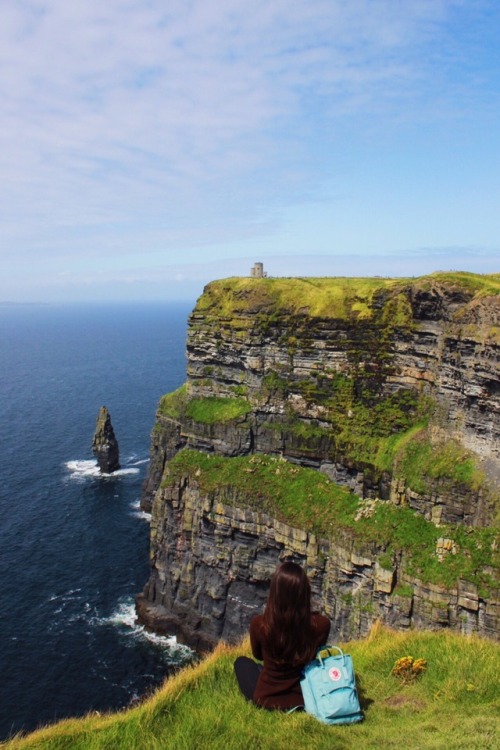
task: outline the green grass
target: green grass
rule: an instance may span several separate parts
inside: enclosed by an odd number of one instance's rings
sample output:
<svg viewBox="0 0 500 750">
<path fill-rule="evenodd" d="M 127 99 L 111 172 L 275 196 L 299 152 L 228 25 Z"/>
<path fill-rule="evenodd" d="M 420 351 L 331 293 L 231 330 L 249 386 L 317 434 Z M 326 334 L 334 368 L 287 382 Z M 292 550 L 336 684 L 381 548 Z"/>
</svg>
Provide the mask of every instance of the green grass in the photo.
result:
<svg viewBox="0 0 500 750">
<path fill-rule="evenodd" d="M 413 596 L 413 587 L 408 584 L 398 584 L 395 588 L 392 595 L 401 597 L 410 598 Z"/>
<path fill-rule="evenodd" d="M 448 284 L 468 290 L 472 294 L 480 296 L 490 296 L 500 294 L 500 274 L 476 274 L 468 272 L 436 272 L 427 277 L 421 277 L 419 283 L 423 285 L 432 283 L 433 280 Z"/>
<path fill-rule="evenodd" d="M 66 721 L 1 745 L 7 750 L 148 750 L 340 750 L 498 750 L 500 695 L 499 672 L 500 648 L 497 643 L 473 637 L 464 637 L 448 632 L 439 633 L 419 632 L 398 633 L 375 625 L 367 639 L 343 645 L 353 658 L 365 720 L 358 725 L 326 726 L 304 713 L 283 714 L 259 709 L 245 701 L 238 691 L 232 667 L 236 655 L 249 654 L 248 640 L 235 647 L 221 646 L 195 666 L 186 668 L 167 681 L 164 686 L 138 707 L 113 714 Z M 409 655 L 427 660 L 427 670 L 414 684 L 405 685 L 390 673 L 397 659 Z"/>
<path fill-rule="evenodd" d="M 371 305 L 374 293 L 381 289 L 393 289 L 401 280 L 394 279 L 366 278 L 278 278 L 257 279 L 237 277 L 213 282 L 206 287 L 204 293 L 197 303 L 196 311 L 223 318 L 232 318 L 243 313 L 253 312 L 266 317 L 271 324 L 275 313 L 294 315 L 305 313 L 313 317 L 331 317 L 341 319 L 366 319 L 372 316 Z"/>
<path fill-rule="evenodd" d="M 168 484 L 183 476 L 190 476 L 196 479 L 202 491 L 209 494 L 215 492 L 221 501 L 269 513 L 278 519 L 305 529 L 326 533 L 333 523 L 345 526 L 357 508 L 358 498 L 345 489 L 333 484 L 323 475 L 311 469 L 305 469 L 263 454 L 232 458 L 228 458 L 191 450 L 182 450 L 168 463 L 168 474 L 162 485 Z"/>
<path fill-rule="evenodd" d="M 252 407 L 246 399 L 240 396 L 225 398 L 213 396 L 189 398 L 186 383 L 177 390 L 162 397 L 158 407 L 158 414 L 177 420 L 188 418 L 202 424 L 209 424 L 222 423 L 243 417 L 251 411 Z"/>
<path fill-rule="evenodd" d="M 404 553 L 404 567 L 407 572 L 423 581 L 439 584 L 447 588 L 454 588 L 460 578 L 476 584 L 483 595 L 499 586 L 500 566 L 499 530 L 495 528 L 488 529 L 437 526 L 409 508 L 398 507 L 390 503 L 378 502 L 372 512 L 359 517 L 359 512 L 366 506 L 356 495 L 333 483 L 324 475 L 312 469 L 303 468 L 282 460 L 262 454 L 232 458 L 213 455 L 191 450 L 181 450 L 169 463 L 168 474 L 162 485 L 166 486 L 184 476 L 189 476 L 198 484 L 202 493 L 215 496 L 223 503 L 267 513 L 277 520 L 332 540 L 346 532 L 357 546 L 374 545 L 383 553 L 384 567 L 389 567 L 390 558 L 395 554 Z M 458 554 L 448 555 L 440 563 L 436 554 L 436 543 L 439 537 L 454 539 L 458 546 Z"/>
<path fill-rule="evenodd" d="M 215 312 L 223 318 L 230 318 L 239 313 L 251 310 L 270 315 L 279 310 L 293 315 L 302 312 L 319 317 L 335 317 L 344 318 L 354 305 L 357 312 L 363 317 L 368 310 L 374 291 L 384 286 L 395 287 L 396 280 L 369 279 L 295 278 L 277 278 L 257 279 L 237 277 L 210 282 L 197 303 L 196 309 L 201 312 Z"/>
<path fill-rule="evenodd" d="M 440 442 L 432 441 L 424 430 L 423 431 L 412 440 L 408 441 L 401 452 L 397 465 L 397 474 L 403 477 L 410 488 L 420 493 L 425 493 L 430 491 L 437 481 L 444 487 L 451 489 L 455 486 L 462 486 L 476 491 L 486 483 L 486 477 L 479 467 L 476 458 L 455 440 L 450 439 Z"/>
<path fill-rule="evenodd" d="M 341 373 L 317 373 L 315 377 L 291 382 L 277 372 L 269 372 L 263 378 L 260 396 L 266 399 L 269 395 L 285 399 L 290 391 L 298 392 L 310 404 L 320 405 L 323 409 L 322 425 L 300 419 L 292 412 L 286 421 L 266 422 L 266 429 L 289 433 L 305 441 L 326 438 L 330 439 L 335 454 L 343 458 L 368 464 L 380 471 L 391 471 L 396 457 L 404 445 L 427 425 L 435 408 L 435 404 L 429 397 L 420 395 L 414 390 L 406 389 L 387 395 L 380 392 L 380 384 L 371 382 L 369 374 L 358 372 L 354 378 Z"/>
<path fill-rule="evenodd" d="M 293 414 L 284 422 L 265 422 L 265 429 L 292 435 L 300 441 L 304 454 L 314 450 L 318 441 L 326 439 L 330 441 L 332 458 L 374 468 L 376 476 L 385 471 L 403 480 L 408 487 L 419 493 L 428 495 L 439 490 L 448 494 L 458 490 L 473 493 L 481 490 L 495 503 L 495 491 L 480 464 L 478 457 L 451 438 L 433 438 L 428 428 L 435 406 L 430 398 L 419 396 L 413 391 L 403 390 L 389 396 L 374 397 L 367 391 L 357 392 L 355 381 L 343 375 L 337 375 L 326 391 L 324 384 L 315 383 L 313 379 L 298 384 L 303 396 L 327 407 L 321 426 L 300 419 Z M 265 388 L 285 388 L 285 381 L 273 373 L 265 378 Z"/>
<path fill-rule="evenodd" d="M 379 439 L 374 446 L 370 462 L 377 468 L 382 471 L 388 471 L 392 472 L 395 466 L 396 458 L 406 452 L 407 446 L 420 436 L 427 426 L 427 421 L 423 421 L 415 424 L 408 429 L 401 432 L 397 432 L 387 437 Z M 404 479 L 404 475 L 401 469 L 401 475 Z"/>
<path fill-rule="evenodd" d="M 251 411 L 252 407 L 246 399 L 241 397 L 227 398 L 217 397 L 198 398 L 192 398 L 187 403 L 185 412 L 185 416 L 199 423 L 208 424 L 222 423 L 243 417 Z"/>
<path fill-rule="evenodd" d="M 414 435 L 429 422 L 434 406 L 428 397 L 419 396 L 413 391 L 404 388 L 393 394 L 386 396 L 370 389 L 361 376 L 355 379 L 342 375 L 336 375 L 332 390 L 332 395 L 324 401 L 328 409 L 327 419 L 331 422 L 335 438 L 335 449 L 337 453 L 359 462 L 365 462 L 382 471 L 392 470 L 395 458 L 403 446 L 409 439 L 409 435 Z"/>
<path fill-rule="evenodd" d="M 187 392 L 187 385 L 183 384 L 180 388 L 170 393 L 164 395 L 160 400 L 158 408 L 158 413 L 163 416 L 169 417 L 173 419 L 179 419 L 183 416 L 188 399 Z"/>
<path fill-rule="evenodd" d="M 274 278 L 256 279 L 245 277 L 237 277 L 211 282 L 197 302 L 196 311 L 223 319 L 231 319 L 250 312 L 268 318 L 271 323 L 276 313 L 293 315 L 306 314 L 312 317 L 336 318 L 342 320 L 369 320 L 375 313 L 372 304 L 375 294 L 382 292 L 388 292 L 387 306 L 382 312 L 382 317 L 390 325 L 407 326 L 411 313 L 407 297 L 402 291 L 409 286 L 424 288 L 440 282 L 462 289 L 472 295 L 482 296 L 500 293 L 500 274 L 483 275 L 457 272 L 433 274 L 419 278 L 341 277 L 315 278 Z"/>
</svg>

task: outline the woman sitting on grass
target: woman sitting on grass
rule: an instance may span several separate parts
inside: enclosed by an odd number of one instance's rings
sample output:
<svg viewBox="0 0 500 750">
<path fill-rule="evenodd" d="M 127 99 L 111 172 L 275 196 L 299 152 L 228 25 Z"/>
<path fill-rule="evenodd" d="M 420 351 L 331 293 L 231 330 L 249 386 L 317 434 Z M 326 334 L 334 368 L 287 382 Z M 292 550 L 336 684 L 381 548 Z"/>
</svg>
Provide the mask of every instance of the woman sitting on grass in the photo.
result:
<svg viewBox="0 0 500 750">
<path fill-rule="evenodd" d="M 302 668 L 313 658 L 318 648 L 326 644 L 330 629 L 330 621 L 325 616 L 311 612 L 311 588 L 307 575 L 300 566 L 292 562 L 286 562 L 278 567 L 271 580 L 270 589 L 264 613 L 253 617 L 250 624 L 250 638 L 253 656 L 263 663 L 263 667 L 248 657 L 240 657 L 235 661 L 234 668 L 239 686 L 245 697 L 260 706 L 269 709 L 286 710 L 304 705 L 300 684 Z"/>
</svg>

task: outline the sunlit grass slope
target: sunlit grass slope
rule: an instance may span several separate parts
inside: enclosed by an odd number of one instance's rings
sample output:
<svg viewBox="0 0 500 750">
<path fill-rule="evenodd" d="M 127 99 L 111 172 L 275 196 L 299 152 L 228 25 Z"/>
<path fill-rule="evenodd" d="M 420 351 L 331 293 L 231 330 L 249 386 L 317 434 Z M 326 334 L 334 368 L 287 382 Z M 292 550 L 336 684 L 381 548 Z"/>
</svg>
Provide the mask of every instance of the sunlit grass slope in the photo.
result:
<svg viewBox="0 0 500 750">
<path fill-rule="evenodd" d="M 410 286 L 414 289 L 428 289 L 437 284 L 445 284 L 449 287 L 463 290 L 475 298 L 500 294 L 500 274 L 483 275 L 463 272 L 438 272 L 430 275 L 414 278 L 351 277 L 301 277 L 285 278 L 281 277 L 260 279 L 237 277 L 214 281 L 207 285 L 197 304 L 196 311 L 228 318 L 247 311 L 270 315 L 277 312 L 290 314 L 305 313 L 313 317 L 329 317 L 338 319 L 369 318 L 373 315 L 372 303 L 374 295 L 384 291 L 396 301 L 401 293 Z M 406 310 L 390 305 L 391 317 L 398 316 L 404 321 Z"/>
<path fill-rule="evenodd" d="M 494 750 L 500 747 L 500 646 L 493 642 L 472 637 L 463 637 L 449 632 L 437 633 L 421 632 L 399 633 L 375 626 L 367 639 L 347 644 L 346 649 L 353 655 L 365 717 L 363 724 L 337 727 L 324 726 L 304 713 L 284 714 L 260 710 L 246 703 L 237 690 L 231 665 L 238 654 L 248 654 L 248 642 L 234 649 L 223 645 L 196 666 L 185 668 L 140 706 L 117 714 L 66 721 L 23 738 L 14 739 L 1 746 L 14 750 L 37 748 L 48 750 L 90 750 L 120 748 L 127 750 L 292 750 L 386 750 L 406 748 L 410 750 Z M 407 655 L 427 660 L 427 670 L 415 684 L 405 685 L 390 673 L 396 660 Z"/>
</svg>

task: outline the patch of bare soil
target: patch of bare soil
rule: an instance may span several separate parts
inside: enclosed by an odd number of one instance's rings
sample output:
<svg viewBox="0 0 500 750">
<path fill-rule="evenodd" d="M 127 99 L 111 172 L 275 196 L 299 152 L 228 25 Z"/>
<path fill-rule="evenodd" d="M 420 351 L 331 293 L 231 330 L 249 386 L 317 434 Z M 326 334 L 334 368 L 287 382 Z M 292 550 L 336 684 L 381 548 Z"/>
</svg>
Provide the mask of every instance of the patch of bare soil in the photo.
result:
<svg viewBox="0 0 500 750">
<path fill-rule="evenodd" d="M 387 698 L 384 702 L 385 705 L 390 708 L 396 710 L 403 708 L 409 708 L 415 711 L 421 711 L 426 708 L 426 704 L 422 701 L 401 693 Z"/>
</svg>

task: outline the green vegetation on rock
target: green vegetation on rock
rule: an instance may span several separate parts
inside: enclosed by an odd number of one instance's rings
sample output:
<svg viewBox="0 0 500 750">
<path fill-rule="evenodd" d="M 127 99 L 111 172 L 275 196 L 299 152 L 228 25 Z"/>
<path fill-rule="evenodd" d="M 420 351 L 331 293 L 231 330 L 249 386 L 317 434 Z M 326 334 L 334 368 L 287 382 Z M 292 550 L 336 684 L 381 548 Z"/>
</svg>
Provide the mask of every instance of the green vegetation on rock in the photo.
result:
<svg viewBox="0 0 500 750">
<path fill-rule="evenodd" d="M 380 565 L 389 567 L 392 556 L 404 553 L 406 572 L 424 581 L 439 584 L 449 589 L 456 586 L 460 578 L 475 583 L 483 594 L 499 585 L 500 563 L 498 529 L 487 529 L 437 526 L 409 508 L 401 507 L 382 501 L 362 501 L 348 490 L 333 483 L 325 476 L 315 470 L 300 467 L 286 461 L 262 454 L 233 458 L 223 457 L 191 450 L 182 450 L 170 461 L 168 474 L 163 484 L 167 485 L 185 476 L 191 477 L 206 495 L 216 494 L 219 500 L 235 506 L 264 512 L 280 521 L 331 540 L 347 532 L 358 546 L 370 545 L 383 553 Z M 440 560 L 436 551 L 437 540 L 446 537 L 456 542 L 456 551 Z"/>
<path fill-rule="evenodd" d="M 179 419 L 184 415 L 186 404 L 188 399 L 187 392 L 187 385 L 183 384 L 180 388 L 170 393 L 164 395 L 160 400 L 158 408 L 158 413 L 163 416 L 169 417 L 173 419 Z"/>
<path fill-rule="evenodd" d="M 213 396 L 204 398 L 192 398 L 187 403 L 185 413 L 186 417 L 202 424 L 211 424 L 228 422 L 245 416 L 251 411 L 252 407 L 246 399 L 241 397 L 225 398 Z"/>
<path fill-rule="evenodd" d="M 227 320 L 250 312 L 260 316 L 263 323 L 272 324 L 277 315 L 306 315 L 313 317 L 368 321 L 381 312 L 373 303 L 376 298 L 382 300 L 381 318 L 390 326 L 406 327 L 411 321 L 411 310 L 405 290 L 410 286 L 415 289 L 430 289 L 433 285 L 441 283 L 463 291 L 472 297 L 500 294 L 500 274 L 483 275 L 461 272 L 440 273 L 417 278 L 382 278 L 378 277 L 272 278 L 257 279 L 245 277 L 236 277 L 212 282 L 206 286 L 203 294 L 198 301 L 194 312 Z"/>
<path fill-rule="evenodd" d="M 429 492 L 438 482 L 441 487 L 451 489 L 456 486 L 461 486 L 476 491 L 486 484 L 486 478 L 484 472 L 479 467 L 477 458 L 456 441 L 449 438 L 445 440 L 432 440 L 427 430 L 422 432 L 406 443 L 398 458 L 396 469 L 396 475 L 401 476 L 409 487 L 415 491 L 421 493 Z"/>
<path fill-rule="evenodd" d="M 398 596 L 406 598 L 412 598 L 413 594 L 413 587 L 408 584 L 398 584 L 395 588 L 392 593 L 393 596 Z"/>
<path fill-rule="evenodd" d="M 453 439 L 433 436 L 429 428 L 437 406 L 431 398 L 408 389 L 402 389 L 389 395 L 382 395 L 371 390 L 369 381 L 353 378 L 339 373 L 329 378 L 323 377 L 295 382 L 294 387 L 309 402 L 325 408 L 320 424 L 315 420 L 303 420 L 291 411 L 286 420 L 266 422 L 265 428 L 294 436 L 304 441 L 303 448 L 305 455 L 311 448 L 310 441 L 327 439 L 332 444 L 330 457 L 362 466 L 371 466 L 376 473 L 387 472 L 405 481 L 406 485 L 416 492 L 427 493 L 434 491 L 438 485 L 443 490 L 464 489 L 474 492 L 481 490 L 492 496 L 490 484 L 476 456 Z M 291 383 L 275 372 L 264 376 L 262 390 L 286 398 Z"/>
<path fill-rule="evenodd" d="M 413 282 L 421 288 L 430 288 L 433 282 L 438 282 L 469 291 L 471 294 L 479 296 L 488 296 L 500 294 L 500 274 L 477 274 L 466 272 L 451 271 L 449 272 L 436 272 L 427 276 L 420 277 Z"/>
<path fill-rule="evenodd" d="M 329 396 L 323 401 L 327 411 L 327 419 L 331 424 L 335 439 L 336 451 L 354 460 L 370 462 L 382 470 L 390 469 L 397 446 L 397 438 L 401 438 L 408 431 L 427 424 L 433 409 L 433 403 L 426 397 L 419 396 L 415 391 L 402 389 L 390 395 L 381 395 L 376 386 L 372 388 L 370 382 L 363 374 L 353 378 L 337 373 L 331 382 Z"/>
<path fill-rule="evenodd" d="M 327 477 L 311 469 L 305 469 L 282 460 L 263 454 L 231 458 L 190 450 L 182 450 L 168 464 L 168 474 L 163 483 L 169 483 L 182 476 L 193 476 L 204 493 L 216 493 L 222 502 L 226 501 L 239 507 L 262 511 L 298 527 L 327 534 L 335 523 L 339 527 L 347 526 L 357 506 L 358 498 L 344 488 L 332 484 Z"/>
<path fill-rule="evenodd" d="M 210 424 L 223 423 L 243 417 L 250 412 L 252 408 L 248 401 L 242 397 L 232 397 L 226 398 L 213 396 L 207 397 L 195 397 L 191 399 L 188 395 L 187 387 L 185 384 L 177 390 L 162 397 L 159 403 L 158 414 L 172 419 L 179 420 L 186 418 L 190 419 L 201 424 Z"/>
</svg>

